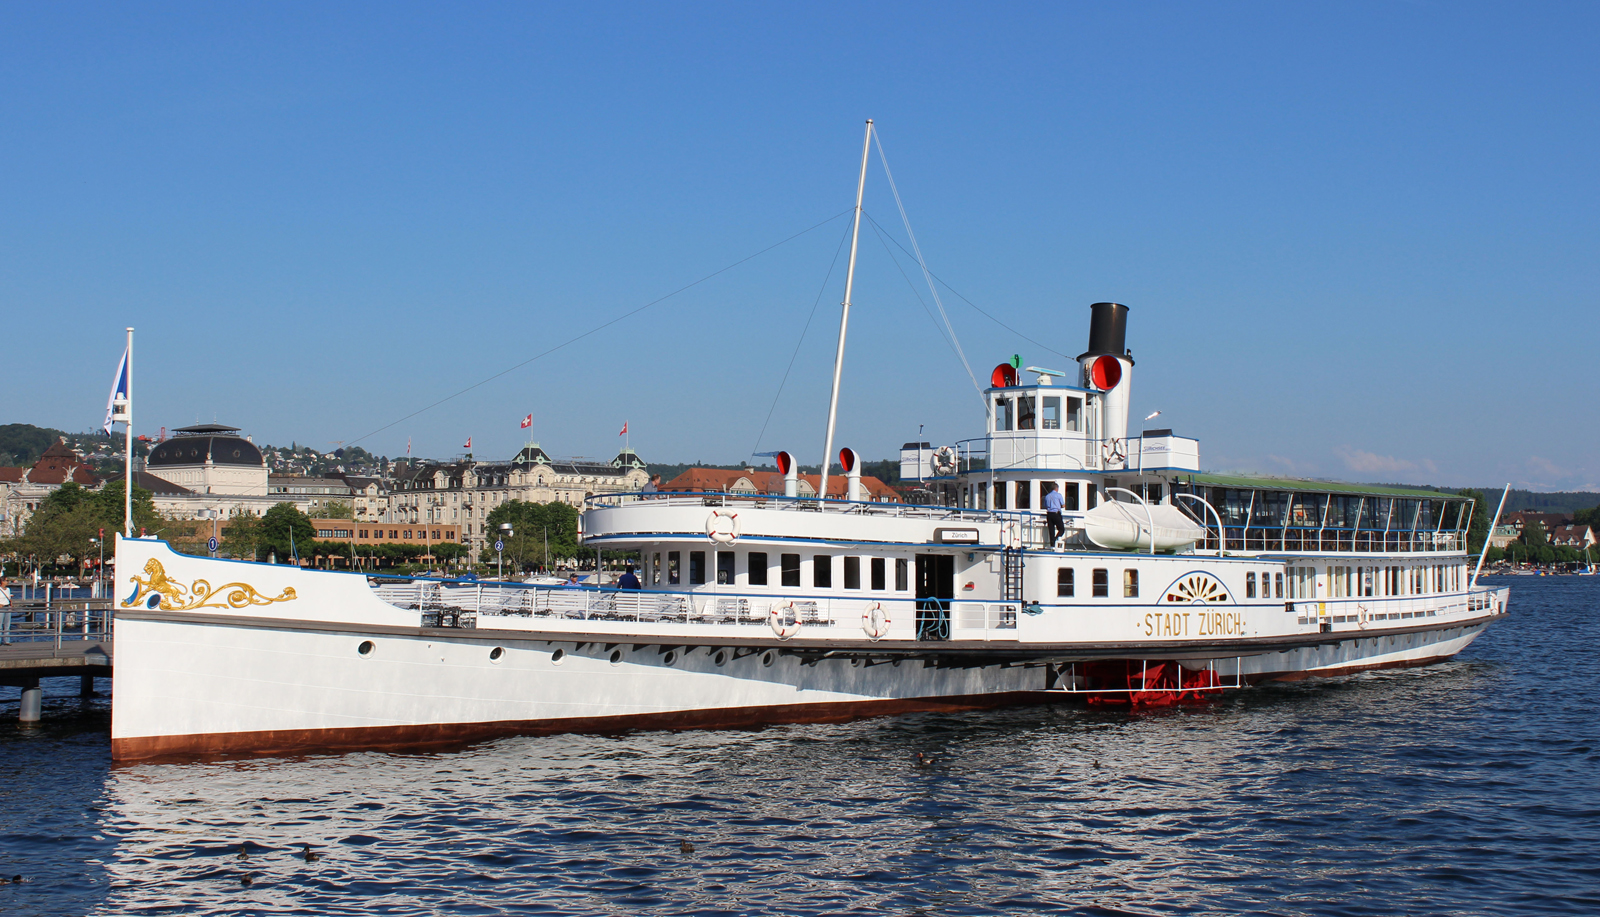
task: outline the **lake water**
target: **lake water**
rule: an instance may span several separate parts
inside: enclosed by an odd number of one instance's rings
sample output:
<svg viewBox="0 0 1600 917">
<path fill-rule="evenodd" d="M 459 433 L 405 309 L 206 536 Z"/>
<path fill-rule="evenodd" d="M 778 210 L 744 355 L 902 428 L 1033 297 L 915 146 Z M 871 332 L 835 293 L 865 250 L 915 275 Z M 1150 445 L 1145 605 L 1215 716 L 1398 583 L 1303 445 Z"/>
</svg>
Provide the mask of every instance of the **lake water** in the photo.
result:
<svg viewBox="0 0 1600 917">
<path fill-rule="evenodd" d="M 373 754 L 111 767 L 107 700 L 78 701 L 76 679 L 47 683 L 46 723 L 26 730 L 16 724 L 17 689 L 0 690 L 0 877 L 23 874 L 23 883 L 0 885 L 0 913 L 13 914 L 1013 914 L 1600 914 L 1600 578 L 1515 578 L 1511 615 L 1456 660 L 1429 668 L 1246 690 L 1204 707 L 1141 714 L 1064 706 L 723 732 L 508 739 L 441 754 Z M 935 758 L 928 768 L 912 763 L 918 750 Z"/>
</svg>

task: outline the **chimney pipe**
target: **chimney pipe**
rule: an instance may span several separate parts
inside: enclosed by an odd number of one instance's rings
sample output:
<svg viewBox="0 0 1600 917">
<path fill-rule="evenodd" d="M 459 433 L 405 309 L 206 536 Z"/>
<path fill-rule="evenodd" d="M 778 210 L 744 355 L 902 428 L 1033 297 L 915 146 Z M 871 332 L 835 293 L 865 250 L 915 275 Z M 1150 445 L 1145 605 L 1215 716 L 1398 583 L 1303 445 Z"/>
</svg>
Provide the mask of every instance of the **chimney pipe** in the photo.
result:
<svg viewBox="0 0 1600 917">
<path fill-rule="evenodd" d="M 792 455 L 786 451 L 779 451 L 775 457 L 779 470 L 784 476 L 784 496 L 789 497 L 798 497 L 799 493 L 798 488 L 799 483 L 797 466 Z"/>
<path fill-rule="evenodd" d="M 840 464 L 846 473 L 847 479 L 846 499 L 853 502 L 858 502 L 862 500 L 862 491 L 859 455 L 852 449 L 846 447 L 840 450 Z"/>
</svg>

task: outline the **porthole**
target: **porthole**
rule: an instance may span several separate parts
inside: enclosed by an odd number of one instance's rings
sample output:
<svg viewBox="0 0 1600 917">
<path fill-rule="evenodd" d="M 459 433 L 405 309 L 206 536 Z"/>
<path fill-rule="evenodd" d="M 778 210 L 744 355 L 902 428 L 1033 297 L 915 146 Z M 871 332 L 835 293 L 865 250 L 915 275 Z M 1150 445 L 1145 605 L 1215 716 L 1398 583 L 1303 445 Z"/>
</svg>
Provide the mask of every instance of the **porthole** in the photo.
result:
<svg viewBox="0 0 1600 917">
<path fill-rule="evenodd" d="M 613 665 L 619 665 L 623 658 L 623 652 L 619 649 L 611 651 L 609 658 L 609 662 Z"/>
<path fill-rule="evenodd" d="M 669 651 L 662 656 L 663 665 L 670 666 L 674 665 L 677 657 L 676 651 Z"/>
<path fill-rule="evenodd" d="M 489 658 L 492 663 L 499 664 L 505 655 L 505 650 L 501 647 L 493 647 L 489 654 Z"/>
<path fill-rule="evenodd" d="M 559 648 L 553 651 L 550 658 L 552 663 L 558 665 L 562 664 L 565 658 L 566 654 L 565 650 Z"/>
<path fill-rule="evenodd" d="M 371 654 L 375 648 L 373 641 L 367 640 L 360 643 L 357 649 L 359 655 L 363 656 L 367 656 Z"/>
<path fill-rule="evenodd" d="M 719 650 L 715 652 L 713 658 L 714 664 L 719 667 L 724 666 L 728 660 L 727 651 Z"/>
<path fill-rule="evenodd" d="M 761 658 L 762 664 L 765 667 L 771 667 L 777 658 L 774 652 L 769 650 L 764 653 Z"/>
</svg>

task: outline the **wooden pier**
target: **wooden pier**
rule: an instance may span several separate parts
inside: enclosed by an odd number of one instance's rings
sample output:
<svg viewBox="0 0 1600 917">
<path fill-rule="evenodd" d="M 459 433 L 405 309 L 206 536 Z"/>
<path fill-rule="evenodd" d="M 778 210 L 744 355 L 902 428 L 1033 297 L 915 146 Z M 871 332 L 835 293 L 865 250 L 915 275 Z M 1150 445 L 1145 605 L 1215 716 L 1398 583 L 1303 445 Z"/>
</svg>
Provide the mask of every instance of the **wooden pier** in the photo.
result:
<svg viewBox="0 0 1600 917">
<path fill-rule="evenodd" d="M 85 697 L 93 694 L 93 678 L 113 676 L 110 600 L 77 600 L 51 604 L 15 604 L 0 611 L 0 685 L 22 688 L 19 721 L 36 722 L 41 714 L 42 694 L 39 685 L 40 678 L 80 676 L 80 693 Z"/>
</svg>

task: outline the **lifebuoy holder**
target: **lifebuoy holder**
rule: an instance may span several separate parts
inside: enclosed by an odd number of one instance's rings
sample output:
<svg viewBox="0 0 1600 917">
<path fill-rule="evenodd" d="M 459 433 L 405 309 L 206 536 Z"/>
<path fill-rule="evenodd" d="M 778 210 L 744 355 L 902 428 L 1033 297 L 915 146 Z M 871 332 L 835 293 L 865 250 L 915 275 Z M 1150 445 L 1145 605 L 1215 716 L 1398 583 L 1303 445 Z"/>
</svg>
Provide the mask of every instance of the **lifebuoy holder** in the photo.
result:
<svg viewBox="0 0 1600 917">
<path fill-rule="evenodd" d="M 782 640 L 786 640 L 798 633 L 802 625 L 801 615 L 793 601 L 776 603 L 769 609 L 768 622 L 775 635 Z"/>
<path fill-rule="evenodd" d="M 737 541 L 741 533 L 741 526 L 738 520 L 738 512 L 729 512 L 723 509 L 714 509 L 708 516 L 706 522 L 706 535 L 711 542 L 719 544 L 732 545 Z"/>
<path fill-rule="evenodd" d="M 874 603 L 863 613 L 862 620 L 863 630 L 869 639 L 875 642 L 888 634 L 892 622 L 886 611 L 882 608 L 882 603 Z"/>
<path fill-rule="evenodd" d="M 1003 548 L 1015 550 L 1022 546 L 1022 534 L 1020 522 L 1013 520 L 1005 520 L 1000 524 L 999 537 L 1000 543 Z"/>
</svg>

